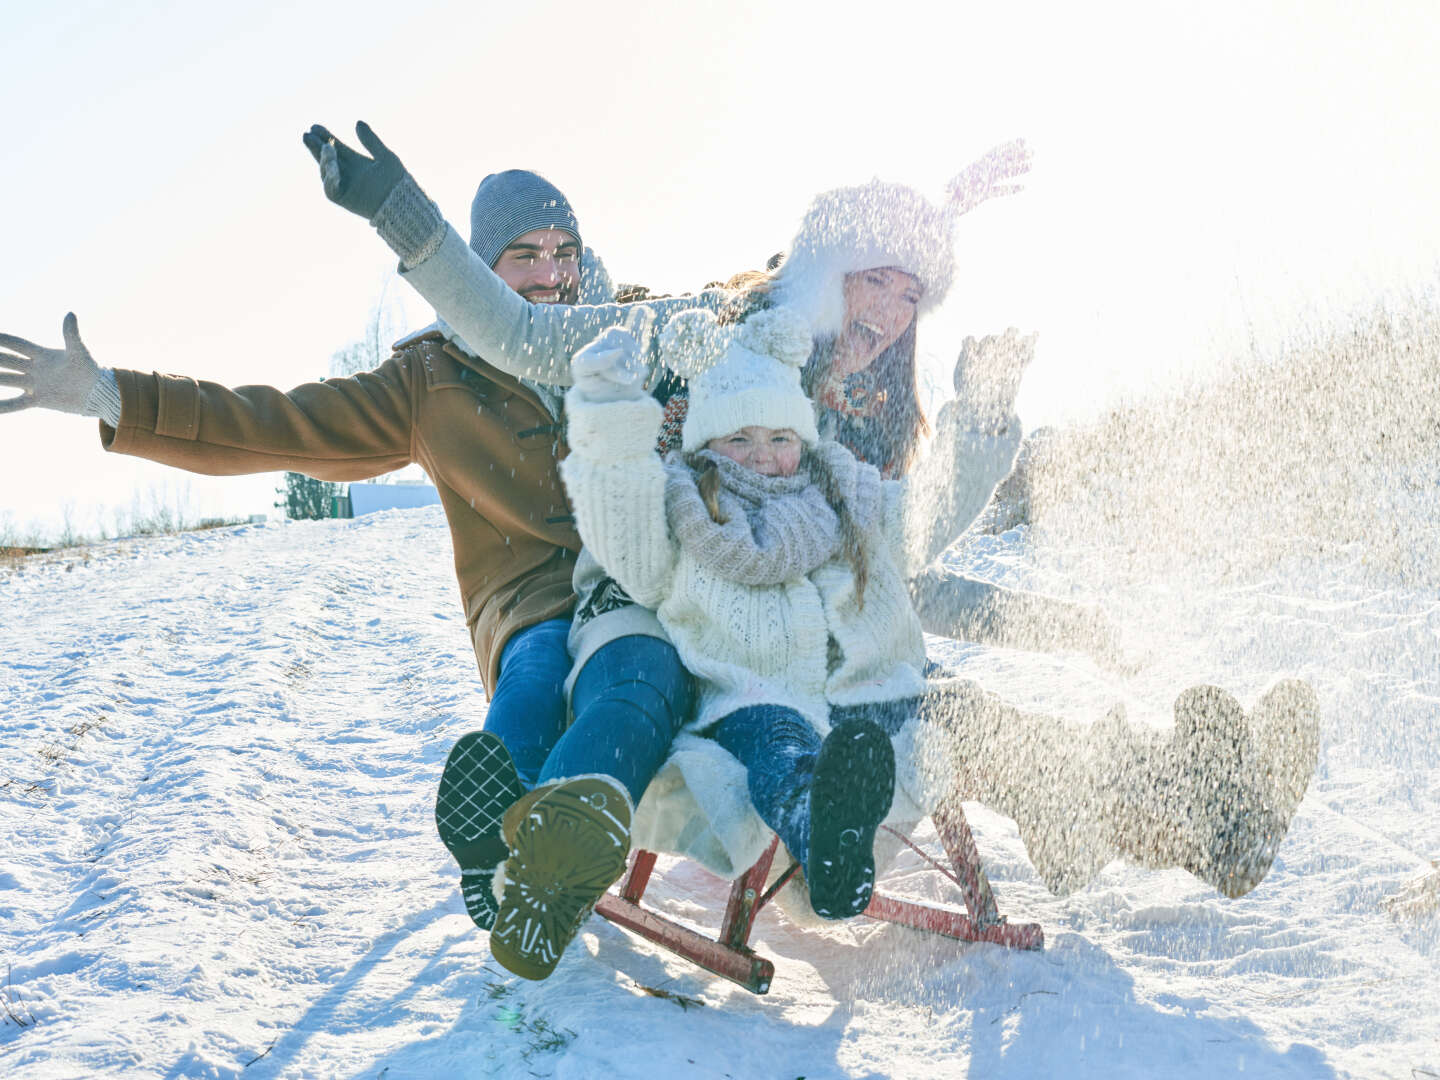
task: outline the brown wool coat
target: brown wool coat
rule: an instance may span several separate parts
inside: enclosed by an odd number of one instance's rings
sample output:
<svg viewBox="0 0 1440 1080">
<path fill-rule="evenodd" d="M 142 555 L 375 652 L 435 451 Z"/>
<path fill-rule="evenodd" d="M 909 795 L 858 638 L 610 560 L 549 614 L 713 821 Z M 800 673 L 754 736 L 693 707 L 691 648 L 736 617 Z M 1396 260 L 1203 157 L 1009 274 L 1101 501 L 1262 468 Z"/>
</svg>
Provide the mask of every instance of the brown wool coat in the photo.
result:
<svg viewBox="0 0 1440 1080">
<path fill-rule="evenodd" d="M 567 451 L 562 436 L 537 396 L 511 376 L 464 354 L 435 333 L 407 344 L 375 371 L 300 386 L 288 392 L 262 386 L 226 387 L 185 377 L 116 370 L 123 408 L 118 429 L 100 424 L 103 447 L 204 474 L 232 475 L 287 469 L 328 481 L 358 481 L 418 462 L 435 483 L 449 524 L 464 609 L 487 692 L 493 692 L 501 650 L 512 633 L 549 618 L 569 615 L 574 602 L 571 579 L 580 542 L 556 467 Z"/>
</svg>

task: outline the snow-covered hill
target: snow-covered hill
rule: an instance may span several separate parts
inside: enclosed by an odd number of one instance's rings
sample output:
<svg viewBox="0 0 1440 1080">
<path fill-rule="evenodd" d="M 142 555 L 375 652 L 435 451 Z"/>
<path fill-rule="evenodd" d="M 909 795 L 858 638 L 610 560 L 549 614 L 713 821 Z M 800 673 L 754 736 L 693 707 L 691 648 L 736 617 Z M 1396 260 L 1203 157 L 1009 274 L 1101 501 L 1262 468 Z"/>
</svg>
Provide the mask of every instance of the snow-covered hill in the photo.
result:
<svg viewBox="0 0 1440 1080">
<path fill-rule="evenodd" d="M 259 526 L 115 544 L 33 561 L 0 577 L 0 1076 L 33 1078 L 88 1077 L 840 1077 L 1440 1077 L 1440 917 L 1425 908 L 1396 916 L 1384 904 L 1440 855 L 1440 603 L 1431 591 L 1351 572 L 1363 556 L 1339 551 L 1326 574 L 1306 566 L 1200 592 L 1097 582 L 1091 574 L 1033 567 L 1016 533 L 971 546 L 962 558 L 990 576 L 1099 595 L 1121 623 L 1139 670 L 1121 678 L 1078 658 L 1035 656 L 935 643 L 940 655 L 1019 703 L 1089 720 L 1120 699 L 1135 717 L 1164 725 L 1175 693 L 1193 681 L 1219 681 L 1248 702 L 1280 674 L 1311 678 L 1326 710 L 1322 766 L 1269 878 L 1248 898 L 1227 902 L 1179 871 L 1153 875 L 1115 863 L 1088 889 L 1065 901 L 1043 891 L 1009 822 L 977 810 L 972 816 L 1004 912 L 1043 923 L 1048 947 L 1033 955 L 956 943 L 873 922 L 803 932 L 764 912 L 754 944 L 777 962 L 772 992 L 757 998 L 594 919 L 548 983 L 530 985 L 497 968 L 463 911 L 451 862 L 433 832 L 431 796 L 450 743 L 482 721 L 486 705 L 461 617 L 442 515 L 436 507 L 339 522 Z M 692 865 L 664 861 L 648 896 L 678 918 L 717 925 L 727 886 Z M 943 897 L 940 880 L 904 860 L 885 882 L 892 893 Z"/>
</svg>

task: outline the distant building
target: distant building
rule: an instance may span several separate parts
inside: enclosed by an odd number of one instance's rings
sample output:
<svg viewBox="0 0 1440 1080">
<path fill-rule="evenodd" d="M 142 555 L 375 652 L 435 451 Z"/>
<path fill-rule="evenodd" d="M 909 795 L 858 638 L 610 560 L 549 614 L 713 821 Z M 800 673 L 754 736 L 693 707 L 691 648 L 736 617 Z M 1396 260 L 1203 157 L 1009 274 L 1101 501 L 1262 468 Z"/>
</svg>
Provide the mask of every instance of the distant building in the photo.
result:
<svg viewBox="0 0 1440 1080">
<path fill-rule="evenodd" d="M 411 484 L 357 482 L 348 484 L 350 516 L 356 517 L 383 510 L 421 507 L 440 503 L 437 488 L 432 484 Z"/>
</svg>

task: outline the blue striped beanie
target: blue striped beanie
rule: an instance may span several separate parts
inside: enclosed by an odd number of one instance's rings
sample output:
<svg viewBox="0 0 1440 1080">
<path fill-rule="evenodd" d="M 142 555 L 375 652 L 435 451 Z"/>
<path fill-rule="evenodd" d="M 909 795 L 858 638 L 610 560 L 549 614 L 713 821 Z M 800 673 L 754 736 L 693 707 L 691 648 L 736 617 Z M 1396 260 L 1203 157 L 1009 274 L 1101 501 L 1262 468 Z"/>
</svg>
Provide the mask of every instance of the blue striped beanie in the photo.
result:
<svg viewBox="0 0 1440 1080">
<path fill-rule="evenodd" d="M 515 169 L 488 175 L 479 185 L 471 207 L 471 247 L 489 266 L 493 265 L 508 245 L 518 237 L 532 230 L 554 228 L 570 232 L 579 243 L 581 239 L 576 217 L 567 199 L 554 185 L 532 171 Z"/>
</svg>

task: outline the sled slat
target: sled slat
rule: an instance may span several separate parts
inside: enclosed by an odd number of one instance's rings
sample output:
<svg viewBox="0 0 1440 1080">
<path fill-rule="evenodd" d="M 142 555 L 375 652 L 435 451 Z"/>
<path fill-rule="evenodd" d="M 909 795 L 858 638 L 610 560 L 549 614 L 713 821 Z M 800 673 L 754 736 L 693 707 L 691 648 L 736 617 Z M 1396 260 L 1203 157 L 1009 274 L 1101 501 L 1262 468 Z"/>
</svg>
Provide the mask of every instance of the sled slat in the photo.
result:
<svg viewBox="0 0 1440 1080">
<path fill-rule="evenodd" d="M 595 905 L 595 912 L 612 922 L 666 948 L 712 973 L 730 980 L 758 995 L 767 993 L 774 974 L 773 963 L 745 948 L 732 947 L 710 939 L 682 925 L 613 894 L 607 894 Z"/>
<path fill-rule="evenodd" d="M 863 913 L 867 917 L 966 941 L 993 943 L 1013 948 L 1030 949 L 1043 949 L 1043 932 L 1039 924 L 1010 924 L 1002 921 L 981 926 L 960 912 L 873 894 L 869 905 Z"/>
<path fill-rule="evenodd" d="M 628 871 L 621 885 L 621 895 L 624 899 L 633 903 L 638 902 L 644 893 L 656 861 L 656 853 L 637 848 Z"/>
<path fill-rule="evenodd" d="M 932 815 L 937 831 L 959 877 L 951 876 L 960 886 L 964 903 L 971 917 L 978 926 L 987 927 L 1002 922 L 988 878 L 985 874 L 973 836 L 962 810 L 958 804 L 952 807 L 940 806 Z"/>
</svg>

